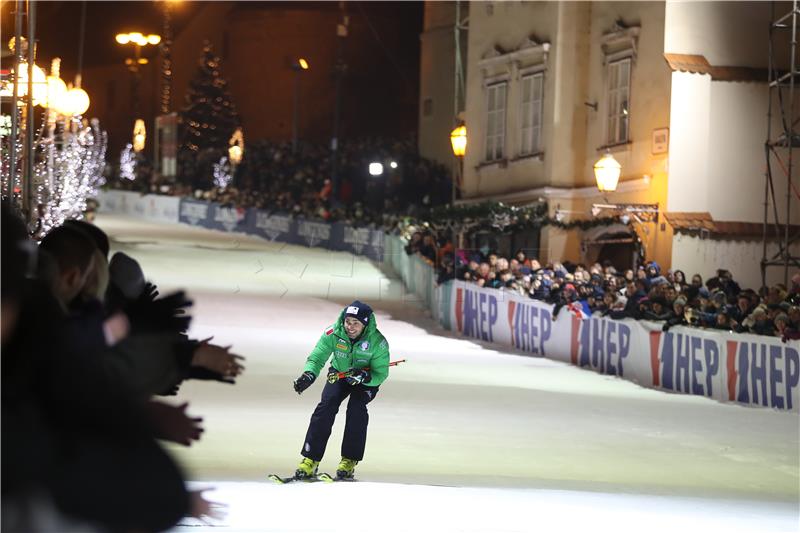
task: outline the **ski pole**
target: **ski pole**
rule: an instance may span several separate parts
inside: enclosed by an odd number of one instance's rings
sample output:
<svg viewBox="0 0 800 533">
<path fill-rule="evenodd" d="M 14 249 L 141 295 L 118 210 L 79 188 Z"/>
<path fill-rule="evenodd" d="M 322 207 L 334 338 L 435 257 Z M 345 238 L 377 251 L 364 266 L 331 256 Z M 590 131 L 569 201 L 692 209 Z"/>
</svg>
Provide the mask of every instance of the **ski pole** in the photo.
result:
<svg viewBox="0 0 800 533">
<path fill-rule="evenodd" d="M 352 370 L 341 372 L 332 372 L 328 374 L 327 378 L 330 383 L 334 383 L 340 379 L 348 377 L 352 374 Z M 390 362 L 388 366 L 394 366 L 407 361 L 404 359 L 399 360 Z M 371 370 L 367 367 L 362 370 Z"/>
</svg>

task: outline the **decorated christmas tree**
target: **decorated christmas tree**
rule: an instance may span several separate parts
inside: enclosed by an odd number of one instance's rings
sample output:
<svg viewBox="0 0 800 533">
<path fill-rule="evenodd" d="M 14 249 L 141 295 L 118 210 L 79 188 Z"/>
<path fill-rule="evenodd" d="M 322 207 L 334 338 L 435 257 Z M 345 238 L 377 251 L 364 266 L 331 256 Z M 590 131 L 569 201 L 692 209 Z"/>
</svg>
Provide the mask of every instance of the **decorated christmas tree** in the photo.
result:
<svg viewBox="0 0 800 533">
<path fill-rule="evenodd" d="M 185 107 L 178 113 L 181 131 L 181 142 L 179 158 L 181 180 L 200 188 L 209 185 L 212 180 L 212 167 L 226 152 L 231 135 L 240 124 L 240 118 L 228 89 L 228 85 L 221 73 L 221 59 L 214 54 L 210 43 L 205 41 L 203 47 L 203 55 L 185 98 Z"/>
</svg>

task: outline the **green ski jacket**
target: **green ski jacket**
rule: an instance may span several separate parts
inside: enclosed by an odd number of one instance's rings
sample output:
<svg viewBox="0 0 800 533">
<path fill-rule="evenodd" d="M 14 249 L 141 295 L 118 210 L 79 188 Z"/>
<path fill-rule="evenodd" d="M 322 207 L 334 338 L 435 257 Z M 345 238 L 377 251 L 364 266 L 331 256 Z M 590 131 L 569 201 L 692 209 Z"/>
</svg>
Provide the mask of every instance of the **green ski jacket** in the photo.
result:
<svg viewBox="0 0 800 533">
<path fill-rule="evenodd" d="M 377 327 L 374 313 L 371 317 L 361 336 L 353 342 L 349 339 L 343 325 L 344 313 L 343 309 L 336 323 L 327 328 L 308 357 L 304 369 L 317 376 L 332 354 L 332 367 L 341 373 L 354 368 L 370 368 L 371 380 L 365 386 L 376 387 L 382 384 L 388 376 L 390 359 L 388 343 Z"/>
</svg>

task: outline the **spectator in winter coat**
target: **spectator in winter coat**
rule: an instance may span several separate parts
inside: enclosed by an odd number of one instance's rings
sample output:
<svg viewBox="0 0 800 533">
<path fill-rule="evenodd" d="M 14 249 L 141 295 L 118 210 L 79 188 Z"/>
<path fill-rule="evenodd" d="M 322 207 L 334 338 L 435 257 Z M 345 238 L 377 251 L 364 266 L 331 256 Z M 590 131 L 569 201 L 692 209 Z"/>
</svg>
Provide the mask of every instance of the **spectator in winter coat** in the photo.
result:
<svg viewBox="0 0 800 533">
<path fill-rule="evenodd" d="M 742 324 L 753 311 L 755 307 L 751 305 L 750 297 L 745 293 L 740 293 L 737 298 L 736 307 L 731 310 L 731 317 L 738 325 L 737 331 L 743 331 L 747 328 Z"/>
<path fill-rule="evenodd" d="M 671 327 L 679 325 L 684 325 L 688 324 L 686 317 L 686 306 L 687 302 L 684 297 L 680 296 L 675 299 L 672 306 L 673 312 L 673 316 L 667 320 L 667 323 L 662 327 L 663 331 L 667 331 Z"/>
<path fill-rule="evenodd" d="M 77 229 L 62 226 L 52 230 L 45 236 L 40 245 L 40 249 L 50 254 L 58 268 L 52 281 L 53 285 L 53 293 L 64 308 L 68 309 L 70 302 L 80 294 L 89 277 L 92 273 L 95 249 L 95 245 L 87 235 Z"/>
<path fill-rule="evenodd" d="M 519 262 L 520 265 L 531 268 L 531 261 L 522 249 L 519 249 L 515 255 L 515 259 Z"/>
<path fill-rule="evenodd" d="M 685 274 L 682 270 L 675 270 L 673 274 L 673 284 L 678 291 L 682 292 L 687 285 L 687 282 Z"/>
<path fill-rule="evenodd" d="M 800 305 L 800 271 L 792 276 L 791 280 L 791 284 L 790 291 L 784 299 L 793 305 Z"/>
<path fill-rule="evenodd" d="M 736 322 L 731 318 L 729 311 L 723 310 L 716 314 L 715 318 L 716 322 L 712 327 L 715 329 L 723 330 L 727 330 L 729 331 L 735 329 L 737 326 Z"/>
<path fill-rule="evenodd" d="M 796 329 L 800 329 L 800 306 L 792 305 L 787 313 L 790 319 L 792 327 Z"/>
<path fill-rule="evenodd" d="M 418 252 L 422 244 L 422 232 L 414 232 L 410 240 L 405 247 L 406 255 L 413 255 Z"/>
<path fill-rule="evenodd" d="M 775 317 L 773 321 L 774 329 L 774 335 L 780 337 L 784 342 L 788 339 L 800 338 L 800 334 L 792 325 L 792 323 L 787 313 L 779 312 Z"/>
<path fill-rule="evenodd" d="M 752 324 L 749 329 L 752 333 L 759 335 L 774 335 L 774 323 L 770 319 L 764 307 L 758 306 L 749 317 L 749 322 Z"/>
<path fill-rule="evenodd" d="M 432 235 L 426 234 L 423 238 L 422 244 L 419 247 L 417 251 L 422 257 L 426 259 L 431 263 L 435 263 L 437 255 L 434 239 Z"/>
<path fill-rule="evenodd" d="M 625 297 L 627 298 L 623 311 L 613 310 L 610 314 L 611 317 L 616 319 L 625 318 L 633 318 L 635 319 L 640 317 L 639 306 L 640 301 L 646 297 L 646 293 L 643 288 L 644 282 L 640 280 L 635 281 L 628 281 L 626 288 L 626 293 Z"/>
<path fill-rule="evenodd" d="M 672 311 L 667 306 L 667 301 L 661 296 L 650 299 L 648 308 L 643 313 L 642 318 L 649 320 L 660 321 L 667 321 L 674 317 Z"/>
</svg>

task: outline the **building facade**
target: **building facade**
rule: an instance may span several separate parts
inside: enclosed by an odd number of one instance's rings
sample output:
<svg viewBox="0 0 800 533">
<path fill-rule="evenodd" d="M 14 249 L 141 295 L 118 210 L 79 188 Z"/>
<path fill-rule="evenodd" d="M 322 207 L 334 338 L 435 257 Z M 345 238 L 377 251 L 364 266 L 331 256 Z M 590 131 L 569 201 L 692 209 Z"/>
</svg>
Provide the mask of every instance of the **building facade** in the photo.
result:
<svg viewBox="0 0 800 533">
<path fill-rule="evenodd" d="M 458 115 L 463 111 L 464 101 L 463 78 L 459 81 L 456 65 L 459 61 L 456 54 L 460 54 L 462 77 L 466 66 L 467 32 L 462 30 L 458 32 L 459 44 L 458 51 L 456 45 L 456 31 L 457 17 L 462 22 L 468 18 L 470 3 L 465 1 L 455 2 L 425 2 L 423 31 L 420 37 L 420 83 L 418 144 L 420 155 L 449 167 L 455 163 L 449 136 L 459 119 Z"/>
<path fill-rule="evenodd" d="M 475 2 L 470 5 L 465 119 L 469 141 L 463 169 L 462 202 L 478 202 L 490 199 L 523 206 L 546 200 L 551 215 L 565 221 L 613 216 L 621 223 L 584 230 L 543 227 L 534 254 L 543 259 L 588 263 L 609 258 L 620 267 L 630 267 L 640 242 L 646 259 L 708 277 L 723 266 L 750 286 L 760 286 L 759 263 L 762 243 L 754 225 L 763 223 L 768 90 L 766 76 L 770 4 L 752 2 Z M 596 188 L 593 165 L 609 152 L 623 167 L 617 191 L 603 194 Z M 688 212 L 711 220 L 712 231 L 699 234 L 697 224 L 686 223 Z M 706 57 L 705 71 L 686 58 Z M 791 215 L 793 224 L 799 219 L 796 207 Z"/>
</svg>

